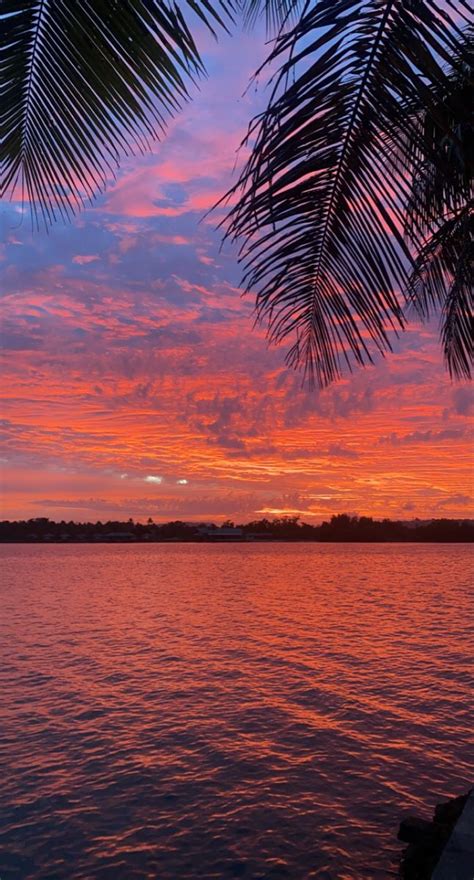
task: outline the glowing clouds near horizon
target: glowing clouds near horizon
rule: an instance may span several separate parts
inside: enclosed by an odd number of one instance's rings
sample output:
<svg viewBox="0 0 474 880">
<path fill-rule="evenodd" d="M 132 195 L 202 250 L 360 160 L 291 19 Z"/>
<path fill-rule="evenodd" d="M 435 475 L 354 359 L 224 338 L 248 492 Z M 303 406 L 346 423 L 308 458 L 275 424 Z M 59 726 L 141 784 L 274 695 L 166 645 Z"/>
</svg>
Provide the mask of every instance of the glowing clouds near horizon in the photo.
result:
<svg viewBox="0 0 474 880">
<path fill-rule="evenodd" d="M 240 298 L 237 256 L 229 246 L 220 251 L 220 236 L 214 229 L 223 212 L 199 220 L 231 183 L 236 149 L 252 115 L 265 98 L 249 92 L 240 100 L 253 65 L 244 70 L 241 57 L 256 58 L 257 39 L 246 36 L 248 53 L 238 52 L 239 41 L 211 46 L 214 75 L 174 124 L 154 155 L 130 160 L 104 198 L 69 226 L 56 225 L 50 235 L 30 235 L 27 224 L 18 226 L 19 205 L 2 205 L 4 230 L 0 259 L 3 287 L 4 402 L 2 426 L 5 518 L 27 518 L 43 515 L 58 519 L 141 518 L 199 520 L 241 520 L 288 514 L 315 521 L 343 512 L 395 518 L 469 517 L 472 458 L 468 431 L 472 400 L 468 386 L 451 384 L 442 367 L 436 329 L 413 324 L 397 344 L 395 354 L 319 393 L 301 389 L 301 377 L 284 368 L 285 349 L 268 349 L 262 329 L 252 330 L 252 300 Z"/>
</svg>

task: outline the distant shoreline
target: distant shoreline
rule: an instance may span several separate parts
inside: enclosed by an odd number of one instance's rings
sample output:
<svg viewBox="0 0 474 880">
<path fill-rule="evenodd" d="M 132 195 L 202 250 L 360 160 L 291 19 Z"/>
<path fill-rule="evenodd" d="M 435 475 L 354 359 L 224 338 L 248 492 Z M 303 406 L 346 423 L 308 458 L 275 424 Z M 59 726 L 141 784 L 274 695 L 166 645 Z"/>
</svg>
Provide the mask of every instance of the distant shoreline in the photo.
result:
<svg viewBox="0 0 474 880">
<path fill-rule="evenodd" d="M 46 517 L 39 517 L 29 520 L 0 522 L 0 543 L 29 544 L 96 544 L 205 543 L 209 544 L 234 543 L 295 543 L 470 543 L 474 541 L 474 520 L 456 520 L 442 519 L 402 521 L 375 520 L 370 517 L 339 514 L 331 517 L 331 521 L 316 525 L 300 522 L 298 517 L 282 517 L 271 520 L 263 519 L 237 526 L 229 520 L 218 526 L 213 523 L 194 523 L 178 521 L 157 524 L 150 517 L 146 523 L 114 520 L 82 523 L 71 521 L 54 522 Z"/>
</svg>

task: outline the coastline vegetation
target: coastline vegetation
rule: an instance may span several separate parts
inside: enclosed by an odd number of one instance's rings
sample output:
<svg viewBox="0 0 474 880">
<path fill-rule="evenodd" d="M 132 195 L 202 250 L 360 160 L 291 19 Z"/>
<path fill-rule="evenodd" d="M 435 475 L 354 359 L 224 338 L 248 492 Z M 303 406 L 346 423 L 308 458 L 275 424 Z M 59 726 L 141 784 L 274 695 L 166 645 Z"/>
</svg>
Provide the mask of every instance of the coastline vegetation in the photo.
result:
<svg viewBox="0 0 474 880">
<path fill-rule="evenodd" d="M 317 542 L 384 542 L 469 543 L 474 540 L 474 520 L 435 519 L 429 520 L 393 521 L 388 519 L 376 520 L 370 517 L 339 514 L 318 525 L 313 525 L 300 521 L 299 517 L 283 517 L 270 520 L 265 518 L 238 525 L 230 521 L 221 524 L 175 521 L 156 524 L 151 517 L 144 523 L 130 519 L 126 521 L 114 520 L 81 523 L 72 521 L 55 522 L 44 517 L 18 521 L 0 521 L 0 543 L 89 543 L 164 542 L 310 541 Z"/>
</svg>

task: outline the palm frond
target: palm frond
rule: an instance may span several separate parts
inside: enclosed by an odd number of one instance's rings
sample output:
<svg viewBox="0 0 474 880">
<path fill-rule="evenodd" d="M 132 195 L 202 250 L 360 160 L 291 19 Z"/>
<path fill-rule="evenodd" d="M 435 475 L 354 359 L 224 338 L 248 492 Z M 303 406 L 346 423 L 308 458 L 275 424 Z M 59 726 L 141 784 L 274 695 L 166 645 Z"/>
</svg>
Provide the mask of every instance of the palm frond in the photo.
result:
<svg viewBox="0 0 474 880">
<path fill-rule="evenodd" d="M 67 218 L 102 189 L 123 155 L 147 149 L 153 140 L 160 137 L 170 116 L 176 112 L 188 95 L 188 83 L 202 73 L 202 65 L 195 43 L 182 13 L 177 6 L 155 0 L 30 0 L 4 0 L 1 11 L 3 51 L 0 62 L 1 90 L 0 196 L 19 194 L 30 203 L 35 221 L 49 225 L 58 217 Z M 211 26 L 213 21 L 222 26 L 232 7 L 231 0 L 211 4 L 208 0 L 188 0 L 188 5 Z"/>
<path fill-rule="evenodd" d="M 212 33 L 217 37 L 218 33 L 215 29 L 215 25 L 219 25 L 218 30 L 222 29 L 227 32 L 230 30 L 229 25 L 235 22 L 235 15 L 239 8 L 239 0 L 213 0 L 184 0 L 185 4 L 195 13 Z"/>
<path fill-rule="evenodd" d="M 433 91 L 433 107 L 427 108 L 425 103 L 414 110 L 408 135 L 415 129 L 417 133 L 416 140 L 406 137 L 405 150 L 412 169 L 411 193 L 407 203 L 405 228 L 408 236 L 416 241 L 417 234 L 426 235 L 447 217 L 461 213 L 469 199 L 473 197 L 474 181 L 474 112 L 473 105 L 474 83 L 474 34 L 472 30 L 465 33 L 459 47 L 458 57 L 453 57 L 447 79 L 441 91 Z"/>
<path fill-rule="evenodd" d="M 267 35 L 271 36 L 275 36 L 283 29 L 295 26 L 300 15 L 305 5 L 305 0 L 240 0 L 239 5 L 244 17 L 244 22 L 247 27 L 254 27 L 258 20 L 263 17 L 265 20 Z"/>
<path fill-rule="evenodd" d="M 271 342 L 292 341 L 287 362 L 303 368 L 310 380 L 324 386 L 339 376 L 343 364 L 371 362 L 373 349 L 383 353 L 390 348 L 389 330 L 404 327 L 400 291 L 405 287 L 414 262 L 405 237 L 405 206 L 410 196 L 411 159 L 405 144 L 417 147 L 421 134 L 413 119 L 416 106 L 436 112 L 435 95 L 448 83 L 445 67 L 454 56 L 462 58 L 463 37 L 454 3 L 446 5 L 430 0 L 320 0 L 290 33 L 280 37 L 268 61 L 280 64 L 267 110 L 250 126 L 248 142 L 253 142 L 252 154 L 233 192 L 240 196 L 227 221 L 227 236 L 244 239 L 241 248 L 246 289 L 257 293 L 257 317 L 266 323 Z"/>
<path fill-rule="evenodd" d="M 412 186 L 408 201 L 405 230 L 409 240 L 416 246 L 421 235 L 424 241 L 416 253 L 415 267 L 405 292 L 408 304 L 422 319 L 429 320 L 434 312 L 441 313 L 441 337 L 446 365 L 453 378 L 469 378 L 471 374 L 474 270 L 474 113 L 472 101 L 474 90 L 474 41 L 472 31 L 465 35 L 461 54 L 453 58 L 451 72 L 443 90 L 434 94 L 435 112 L 419 108 L 413 118 L 419 134 L 417 143 L 409 142 L 407 148 L 412 166 Z"/>
<path fill-rule="evenodd" d="M 408 304 L 426 321 L 436 312 L 441 313 L 441 336 L 445 361 L 451 376 L 458 378 L 470 378 L 473 350 L 474 217 L 474 200 L 470 200 L 458 215 L 441 223 L 425 242 L 418 255 L 406 292 Z"/>
<path fill-rule="evenodd" d="M 473 347 L 474 331 L 473 308 L 474 250 L 474 225 L 471 218 L 471 230 L 465 240 L 465 246 L 458 259 L 454 277 L 443 306 L 441 334 L 445 359 L 451 376 L 459 379 L 466 378 L 471 378 L 471 368 L 473 360 Z"/>
</svg>

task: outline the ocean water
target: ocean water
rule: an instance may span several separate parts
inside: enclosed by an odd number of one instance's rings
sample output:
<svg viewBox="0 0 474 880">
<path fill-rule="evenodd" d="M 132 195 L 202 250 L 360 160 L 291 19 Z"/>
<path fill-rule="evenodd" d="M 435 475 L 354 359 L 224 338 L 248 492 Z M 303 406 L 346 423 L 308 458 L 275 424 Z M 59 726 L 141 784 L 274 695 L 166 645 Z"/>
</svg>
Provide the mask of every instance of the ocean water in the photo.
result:
<svg viewBox="0 0 474 880">
<path fill-rule="evenodd" d="M 430 815 L 437 801 L 464 792 L 472 782 L 472 551 L 466 545 L 168 545 L 2 546 L 0 703 L 0 880 L 170 880 L 250 878 L 254 880 L 375 880 L 397 876 L 400 847 L 395 838 L 401 816 L 408 812 Z"/>
</svg>

